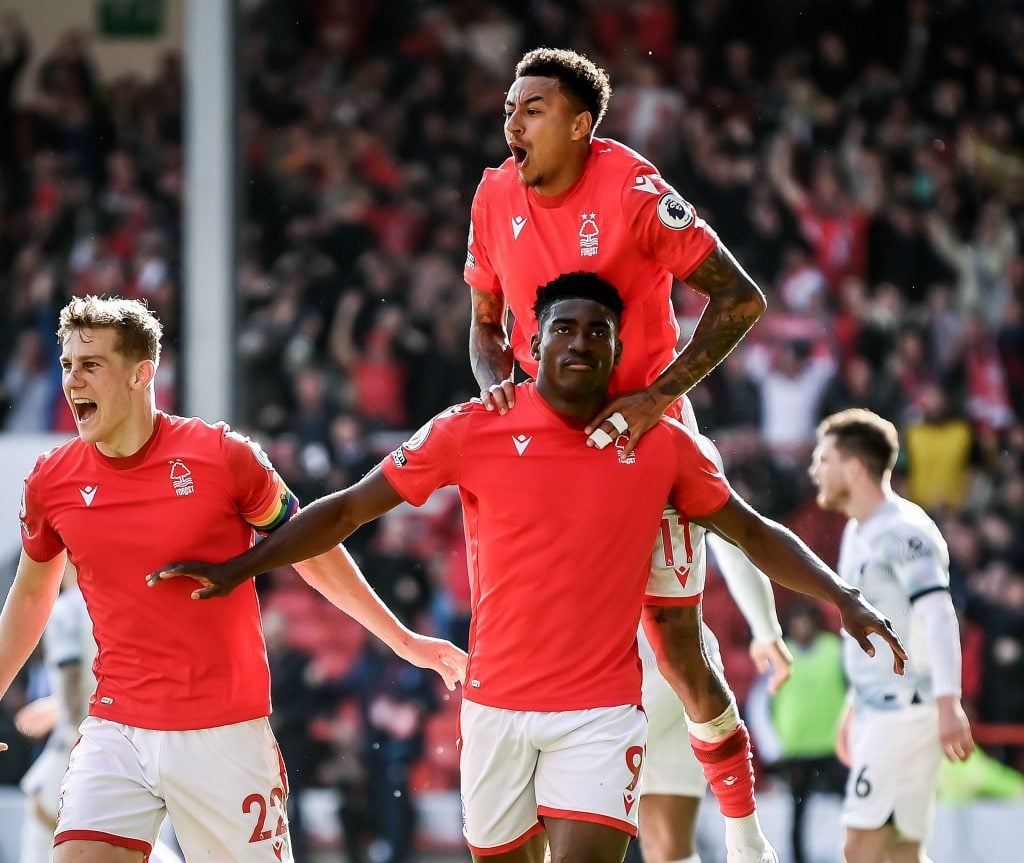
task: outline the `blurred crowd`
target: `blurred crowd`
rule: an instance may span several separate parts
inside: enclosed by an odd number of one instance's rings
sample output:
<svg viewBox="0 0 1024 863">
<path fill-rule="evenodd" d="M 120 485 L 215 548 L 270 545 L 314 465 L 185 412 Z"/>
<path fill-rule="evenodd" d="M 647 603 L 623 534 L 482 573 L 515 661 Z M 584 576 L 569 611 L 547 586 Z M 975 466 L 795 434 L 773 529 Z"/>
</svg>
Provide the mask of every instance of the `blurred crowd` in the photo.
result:
<svg viewBox="0 0 1024 863">
<path fill-rule="evenodd" d="M 599 134 L 620 139 L 648 157 L 717 231 L 769 297 L 769 310 L 740 348 L 691 394 L 702 428 L 720 443 L 732 483 L 760 510 L 789 524 L 834 563 L 841 523 L 817 510 L 806 472 L 816 424 L 823 415 L 853 405 L 869 407 L 898 424 L 904 445 L 895 484 L 936 517 L 950 546 L 954 596 L 964 618 L 966 695 L 977 721 L 1024 724 L 1024 308 L 1024 9 L 1010 0 L 825 0 L 806 4 L 751 0 L 430 0 L 265 0 L 248 4 L 241 37 L 241 252 L 238 279 L 238 425 L 263 440 L 277 467 L 304 500 L 355 481 L 397 441 L 440 409 L 477 393 L 468 362 L 469 297 L 461 276 L 472 195 L 482 170 L 505 159 L 501 106 L 518 56 L 539 44 L 581 49 L 609 70 L 616 93 Z M 70 32 L 39 66 L 29 102 L 12 97 L 33 44 L 11 15 L 0 23 L 0 428 L 9 431 L 73 430 L 61 396 L 53 335 L 56 313 L 70 295 L 91 292 L 146 298 L 168 331 L 161 373 L 160 406 L 175 410 L 182 199 L 181 58 L 167 55 L 154 76 L 100 80 L 87 38 Z M 287 679 L 313 682 L 308 712 L 286 709 L 297 739 L 315 742 L 294 759 L 298 782 L 333 782 L 346 789 L 351 830 L 373 832 L 368 775 L 391 775 L 400 801 L 410 787 L 451 787 L 456 775 L 451 747 L 430 722 L 448 722 L 456 706 L 353 634 L 330 656 L 286 575 L 264 584 L 267 607 L 281 614 L 285 648 L 304 658 Z M 464 641 L 468 598 L 457 502 L 443 497 L 424 512 L 404 513 L 352 542 L 370 578 L 412 623 Z M 725 652 L 738 691 L 752 676 L 739 633 Z M 686 334 L 703 308 L 699 295 L 678 284 L 675 303 Z M 713 587 L 705 613 L 713 625 L 735 614 Z M 375 734 L 403 741 L 387 768 L 368 767 L 384 746 Z M 394 859 L 403 859 L 402 839 L 385 837 Z M 1020 766 L 1021 751 L 997 747 L 999 756 Z"/>
</svg>

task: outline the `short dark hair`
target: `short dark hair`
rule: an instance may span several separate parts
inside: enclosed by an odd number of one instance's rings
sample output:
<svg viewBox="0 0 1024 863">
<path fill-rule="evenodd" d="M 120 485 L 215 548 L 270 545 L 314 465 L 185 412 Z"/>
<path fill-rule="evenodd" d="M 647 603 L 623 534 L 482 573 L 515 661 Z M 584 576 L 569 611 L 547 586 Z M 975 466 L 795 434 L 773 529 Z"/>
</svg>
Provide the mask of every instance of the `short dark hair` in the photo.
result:
<svg viewBox="0 0 1024 863">
<path fill-rule="evenodd" d="M 60 313 L 57 335 L 59 344 L 63 345 L 73 331 L 84 329 L 113 329 L 116 333 L 115 351 L 132 361 L 150 360 L 155 363 L 159 362 L 161 348 L 162 326 L 152 311 L 141 301 L 116 297 L 104 298 L 92 295 L 72 298 Z"/>
<path fill-rule="evenodd" d="M 818 440 L 830 435 L 835 439 L 836 447 L 843 456 L 857 458 L 880 481 L 894 466 L 899 452 L 899 437 L 895 425 L 872 411 L 861 408 L 851 408 L 826 417 L 817 428 Z"/>
<path fill-rule="evenodd" d="M 516 78 L 531 76 L 544 77 L 556 79 L 562 88 L 577 99 L 592 114 L 594 130 L 605 115 L 612 92 L 608 73 L 585 56 L 572 50 L 549 48 L 537 48 L 526 53 L 515 67 Z"/>
<path fill-rule="evenodd" d="M 584 299 L 594 301 L 608 308 L 613 314 L 617 329 L 626 305 L 617 289 L 610 283 L 594 273 L 586 271 L 575 271 L 562 274 L 539 288 L 533 308 L 539 325 L 544 316 L 556 302 L 568 299 Z"/>
</svg>

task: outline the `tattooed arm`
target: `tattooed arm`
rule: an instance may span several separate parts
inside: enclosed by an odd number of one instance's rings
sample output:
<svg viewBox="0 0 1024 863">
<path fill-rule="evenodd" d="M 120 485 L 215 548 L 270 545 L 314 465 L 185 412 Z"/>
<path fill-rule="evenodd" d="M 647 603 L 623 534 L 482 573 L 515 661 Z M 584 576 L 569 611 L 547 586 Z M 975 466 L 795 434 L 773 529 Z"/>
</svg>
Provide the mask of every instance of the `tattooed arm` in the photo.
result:
<svg viewBox="0 0 1024 863">
<path fill-rule="evenodd" d="M 506 306 L 503 295 L 472 289 L 472 312 L 469 349 L 473 374 L 481 388 L 481 398 L 486 408 L 503 413 L 514 405 L 514 385 L 512 381 L 513 356 L 505 328 Z"/>
<path fill-rule="evenodd" d="M 642 435 L 653 426 L 668 407 L 703 378 L 728 355 L 765 310 L 766 302 L 763 293 L 723 244 L 719 244 L 687 280 L 687 284 L 708 298 L 708 303 L 689 341 L 677 357 L 647 389 L 620 396 L 604 408 L 591 422 L 587 430 L 588 434 L 603 424 L 607 434 L 614 436 L 614 428 L 606 420 L 615 412 L 621 412 L 629 427 L 630 439 L 625 451 L 628 455 Z"/>
</svg>

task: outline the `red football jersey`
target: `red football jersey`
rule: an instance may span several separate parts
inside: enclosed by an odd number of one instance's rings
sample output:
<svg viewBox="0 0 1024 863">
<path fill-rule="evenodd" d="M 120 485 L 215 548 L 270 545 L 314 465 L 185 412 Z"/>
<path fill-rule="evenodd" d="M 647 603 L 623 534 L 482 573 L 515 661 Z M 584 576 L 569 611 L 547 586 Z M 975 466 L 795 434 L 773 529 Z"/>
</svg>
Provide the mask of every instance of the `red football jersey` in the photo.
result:
<svg viewBox="0 0 1024 863">
<path fill-rule="evenodd" d="M 381 464 L 386 477 L 405 500 L 420 506 L 438 486 L 456 485 L 462 499 L 469 557 L 472 610 L 469 669 L 463 696 L 481 704 L 517 710 L 555 711 L 640 703 L 641 674 L 636 637 L 653 548 L 666 501 L 672 500 L 684 518 L 716 512 L 727 500 L 730 488 L 715 466 L 702 455 L 689 431 L 667 418 L 645 435 L 628 458 L 619 446 L 587 447 L 584 424 L 559 415 L 530 384 L 519 384 L 515 407 L 503 417 L 473 402 L 453 407 L 432 420 Z"/>
<path fill-rule="evenodd" d="M 503 294 L 515 317 L 511 342 L 516 360 L 528 374 L 535 377 L 537 364 L 529 355 L 530 338 L 538 329 L 532 309 L 537 289 L 562 273 L 583 270 L 595 272 L 618 288 L 626 304 L 620 335 L 623 345 L 622 360 L 614 371 L 609 388 L 614 392 L 644 388 L 673 361 L 680 333 L 671 300 L 673 275 L 684 281 L 717 245 L 717 235 L 658 173 L 653 165 L 622 144 L 609 139 L 594 139 L 584 172 L 575 185 L 560 196 L 544 197 L 522 184 L 512 157 L 497 169 L 486 169 L 473 201 L 465 279 L 473 289 Z"/>
<path fill-rule="evenodd" d="M 109 458 L 77 438 L 41 456 L 26 480 L 22 516 L 22 546 L 33 561 L 48 561 L 66 548 L 78 571 L 78 579 L 93 624 L 98 653 L 94 665 L 98 686 L 90 704 L 91 715 L 157 731 L 215 727 L 265 716 L 270 712 L 270 681 L 256 592 L 251 580 L 227 597 L 208 601 L 190 599 L 197 582 L 186 578 L 173 579 L 150 589 L 144 576 L 172 561 L 197 560 L 223 561 L 248 549 L 254 541 L 254 530 L 271 531 L 294 513 L 298 504 L 258 445 L 220 425 L 158 413 L 153 434 L 140 451 L 127 458 Z"/>
</svg>

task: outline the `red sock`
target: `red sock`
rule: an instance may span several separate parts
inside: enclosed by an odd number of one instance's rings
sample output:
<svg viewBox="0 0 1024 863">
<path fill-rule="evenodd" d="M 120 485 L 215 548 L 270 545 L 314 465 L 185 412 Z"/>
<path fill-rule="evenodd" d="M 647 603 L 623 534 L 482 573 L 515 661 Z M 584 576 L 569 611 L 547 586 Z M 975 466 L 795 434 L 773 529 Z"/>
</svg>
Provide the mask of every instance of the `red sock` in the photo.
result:
<svg viewBox="0 0 1024 863">
<path fill-rule="evenodd" d="M 728 737 L 716 743 L 710 743 L 690 736 L 690 741 L 705 776 L 719 803 L 722 814 L 728 818 L 740 818 L 752 814 L 756 808 L 753 789 L 754 780 L 750 739 L 745 725 L 741 722 L 737 729 Z"/>
</svg>

